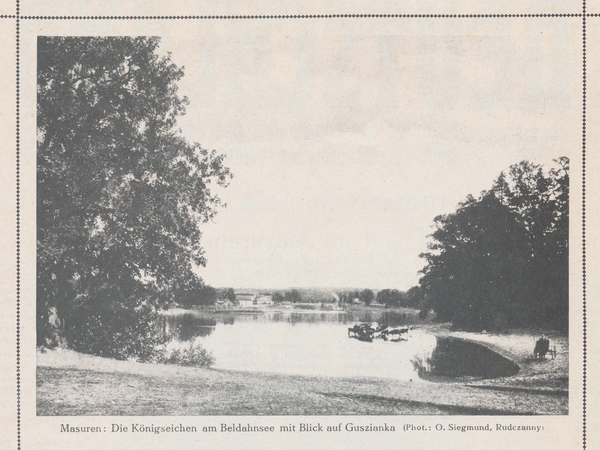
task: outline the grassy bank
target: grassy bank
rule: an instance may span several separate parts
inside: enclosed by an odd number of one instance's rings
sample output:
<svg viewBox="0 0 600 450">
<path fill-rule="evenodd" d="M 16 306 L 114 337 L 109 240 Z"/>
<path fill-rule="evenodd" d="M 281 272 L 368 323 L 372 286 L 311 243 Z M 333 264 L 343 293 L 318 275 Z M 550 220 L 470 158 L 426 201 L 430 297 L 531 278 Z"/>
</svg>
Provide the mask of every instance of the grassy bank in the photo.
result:
<svg viewBox="0 0 600 450">
<path fill-rule="evenodd" d="M 473 414 L 566 414 L 568 406 L 568 349 L 564 338 L 557 359 L 544 362 L 533 362 L 530 357 L 532 336 L 525 334 L 497 335 L 481 335 L 451 332 L 443 327 L 432 326 L 431 332 L 441 335 L 449 335 L 479 342 L 515 361 L 522 368 L 516 376 L 488 380 L 471 378 L 432 381 L 424 380 L 401 381 L 390 379 L 311 377 L 202 369 L 109 360 L 64 350 L 55 350 L 38 354 L 37 387 L 37 411 L 39 415 L 332 415 Z"/>
</svg>

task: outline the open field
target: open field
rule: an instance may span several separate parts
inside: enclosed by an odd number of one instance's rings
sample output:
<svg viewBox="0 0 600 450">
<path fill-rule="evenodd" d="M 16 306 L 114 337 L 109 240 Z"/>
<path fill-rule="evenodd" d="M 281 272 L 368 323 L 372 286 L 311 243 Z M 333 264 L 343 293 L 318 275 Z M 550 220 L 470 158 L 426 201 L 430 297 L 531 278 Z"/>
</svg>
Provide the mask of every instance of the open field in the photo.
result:
<svg viewBox="0 0 600 450">
<path fill-rule="evenodd" d="M 522 368 L 515 376 L 492 379 L 472 378 L 399 381 L 391 379 L 314 377 L 216 370 L 110 360 L 63 350 L 38 352 L 37 387 L 37 415 L 321 415 L 355 415 L 449 414 L 466 415 L 539 414 L 552 415 L 568 413 L 568 343 L 565 337 L 550 334 L 550 339 L 559 349 L 557 358 L 539 362 L 531 359 L 534 335 L 524 333 L 480 335 L 472 333 L 452 332 L 443 326 L 425 326 L 438 336 L 450 336 L 481 343 L 517 363 Z"/>
</svg>

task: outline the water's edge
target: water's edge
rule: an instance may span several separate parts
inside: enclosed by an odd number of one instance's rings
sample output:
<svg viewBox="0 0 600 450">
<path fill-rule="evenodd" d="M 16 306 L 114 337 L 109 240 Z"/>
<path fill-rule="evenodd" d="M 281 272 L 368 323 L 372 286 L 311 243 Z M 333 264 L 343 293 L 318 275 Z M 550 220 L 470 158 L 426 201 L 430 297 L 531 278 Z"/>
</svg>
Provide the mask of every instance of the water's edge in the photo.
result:
<svg viewBox="0 0 600 450">
<path fill-rule="evenodd" d="M 515 362 L 480 343 L 470 341 L 455 337 L 445 336 L 436 336 L 437 345 L 428 361 L 422 361 L 418 371 L 421 378 L 428 379 L 434 379 L 468 377 L 491 378 L 514 376 L 520 371 L 520 367 Z"/>
</svg>

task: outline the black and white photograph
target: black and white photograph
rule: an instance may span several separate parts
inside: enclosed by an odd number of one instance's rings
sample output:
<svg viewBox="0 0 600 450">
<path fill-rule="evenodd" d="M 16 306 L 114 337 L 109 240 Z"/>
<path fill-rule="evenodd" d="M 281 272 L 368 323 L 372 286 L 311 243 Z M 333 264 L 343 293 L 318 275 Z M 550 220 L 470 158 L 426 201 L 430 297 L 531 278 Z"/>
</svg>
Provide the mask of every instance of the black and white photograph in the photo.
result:
<svg viewBox="0 0 600 450">
<path fill-rule="evenodd" d="M 550 19 L 527 26 L 513 22 L 483 26 L 477 21 L 339 20 L 204 22 L 195 34 L 39 35 L 36 40 L 36 399 L 36 416 L 562 416 L 569 414 L 569 258 L 569 196 L 571 159 L 579 153 L 572 129 L 579 136 L 580 104 L 569 82 L 569 21 Z M 384 431 L 391 423 L 363 421 L 369 429 L 346 421 L 338 427 Z M 294 422 L 283 432 L 317 431 L 321 424 Z M 235 431 L 254 432 L 255 426 L 238 417 Z"/>
<path fill-rule="evenodd" d="M 335 1 L 133 0 L 0 0 L 0 104 L 2 251 L 0 329 L 0 450 L 271 450 L 451 449 L 588 450 L 599 441 L 598 395 L 600 232 L 600 126 L 600 0 L 573 0 L 484 2 L 480 0 Z"/>
</svg>

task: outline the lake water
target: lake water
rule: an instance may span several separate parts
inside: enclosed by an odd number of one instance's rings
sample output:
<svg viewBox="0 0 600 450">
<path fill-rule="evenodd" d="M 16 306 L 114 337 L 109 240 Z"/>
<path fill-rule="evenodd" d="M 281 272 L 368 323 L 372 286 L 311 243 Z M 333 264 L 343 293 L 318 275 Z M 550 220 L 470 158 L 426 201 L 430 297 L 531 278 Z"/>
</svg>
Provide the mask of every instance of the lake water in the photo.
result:
<svg viewBox="0 0 600 450">
<path fill-rule="evenodd" d="M 216 361 L 214 367 L 219 369 L 304 375 L 346 377 L 379 377 L 406 380 L 418 378 L 413 362 L 416 358 L 427 362 L 436 346 L 436 338 L 417 329 L 411 330 L 407 341 L 393 342 L 376 339 L 371 342 L 364 342 L 348 337 L 348 328 L 358 323 L 367 322 L 398 327 L 413 321 L 415 317 L 389 311 L 379 313 L 365 312 L 290 311 L 267 311 L 257 314 L 206 313 L 168 314 L 165 318 L 165 331 L 174 333 L 178 339 L 173 345 L 181 345 L 192 340 L 198 342 L 213 354 Z"/>
</svg>

